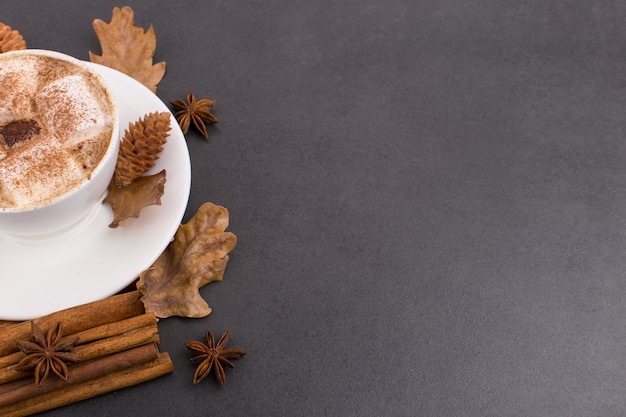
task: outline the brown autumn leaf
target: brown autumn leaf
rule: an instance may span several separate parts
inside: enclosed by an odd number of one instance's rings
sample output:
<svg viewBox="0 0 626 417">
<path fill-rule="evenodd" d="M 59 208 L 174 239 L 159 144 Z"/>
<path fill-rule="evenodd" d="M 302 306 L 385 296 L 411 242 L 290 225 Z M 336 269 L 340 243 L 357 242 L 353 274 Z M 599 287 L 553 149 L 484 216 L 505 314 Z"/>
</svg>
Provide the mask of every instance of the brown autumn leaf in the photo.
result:
<svg viewBox="0 0 626 417">
<path fill-rule="evenodd" d="M 224 232 L 228 225 L 228 212 L 226 208 L 209 203 L 204 203 L 188 223 L 179 226 L 173 240 L 151 267 L 140 274 L 137 287 L 142 295 L 142 301 L 147 312 L 154 312 L 156 316 L 163 318 L 175 316 L 198 318 L 207 316 L 212 310 L 199 294 L 199 289 L 210 282 L 222 280 L 226 265 L 229 258 L 228 253 L 232 251 L 236 244 L 236 237 L 232 232 Z"/>
<path fill-rule="evenodd" d="M 108 227 L 116 228 L 129 218 L 138 218 L 141 210 L 145 207 L 151 205 L 160 205 L 166 179 L 166 172 L 163 168 L 159 173 L 152 175 L 140 177 L 125 187 L 117 187 L 113 181 L 109 186 L 108 193 L 103 202 L 110 204 L 114 215 L 114 220 Z"/>
<path fill-rule="evenodd" d="M 137 80 L 147 87 L 156 94 L 157 85 L 163 77 L 165 72 L 165 61 L 153 65 L 153 58 L 156 47 L 156 38 L 152 24 L 146 33 L 141 27 L 137 27 L 134 22 L 134 12 L 132 8 L 125 6 L 121 8 L 116 7 L 113 9 L 111 22 L 108 24 L 98 18 L 93 21 L 93 27 L 101 45 L 102 55 L 97 55 L 89 51 L 90 61 L 110 67 L 126 74 Z"/>
</svg>

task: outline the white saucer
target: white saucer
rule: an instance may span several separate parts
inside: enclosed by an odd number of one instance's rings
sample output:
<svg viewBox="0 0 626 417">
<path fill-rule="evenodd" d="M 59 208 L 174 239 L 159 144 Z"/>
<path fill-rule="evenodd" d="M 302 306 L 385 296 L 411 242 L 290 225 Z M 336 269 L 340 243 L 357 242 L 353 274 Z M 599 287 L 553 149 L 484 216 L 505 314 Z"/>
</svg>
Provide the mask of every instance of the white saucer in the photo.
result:
<svg viewBox="0 0 626 417">
<path fill-rule="evenodd" d="M 172 115 L 170 136 L 155 166 L 148 174 L 166 169 L 165 191 L 160 206 L 150 206 L 143 209 L 139 218 L 128 219 L 123 227 L 113 229 L 108 227 L 113 218 L 109 204 L 103 204 L 76 229 L 48 240 L 26 243 L 0 237 L 0 320 L 26 320 L 42 316 L 56 311 L 108 297 L 123 289 L 135 280 L 142 271 L 149 267 L 164 250 L 174 235 L 185 213 L 190 191 L 191 173 L 189 154 L 184 136 L 176 120 Z M 137 81 L 119 72 L 104 66 L 88 63 L 104 77 L 112 89 L 119 108 L 121 133 L 145 114 L 156 111 L 169 111 L 166 105 L 155 95 Z"/>
</svg>

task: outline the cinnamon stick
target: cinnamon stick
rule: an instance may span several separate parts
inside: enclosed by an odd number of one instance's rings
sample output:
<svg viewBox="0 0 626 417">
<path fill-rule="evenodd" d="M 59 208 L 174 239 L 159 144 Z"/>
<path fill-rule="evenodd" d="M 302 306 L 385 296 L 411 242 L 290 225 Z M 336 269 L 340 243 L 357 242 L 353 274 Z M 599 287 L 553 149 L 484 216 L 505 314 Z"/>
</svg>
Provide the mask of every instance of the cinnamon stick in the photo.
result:
<svg viewBox="0 0 626 417">
<path fill-rule="evenodd" d="M 173 365 L 168 353 L 161 353 L 156 360 L 135 365 L 131 367 L 106 374 L 88 381 L 79 384 L 71 385 L 8 405 L 0 408 L 0 415 L 7 417 L 22 417 L 49 410 L 120 389 L 141 383 L 164 375 L 173 371 Z"/>
<path fill-rule="evenodd" d="M 0 370 L 11 365 L 18 363 L 21 359 L 25 357 L 25 354 L 24 354 L 20 351 L 7 355 L 2 357 L 0 357 Z"/>
<path fill-rule="evenodd" d="M 124 320 L 108 323 L 100 326 L 87 329 L 81 332 L 70 335 L 72 337 L 79 337 L 77 344 L 80 345 L 97 340 L 121 334 L 144 327 L 156 324 L 158 320 L 153 312 L 139 315 Z"/>
<path fill-rule="evenodd" d="M 59 311 L 34 320 L 39 327 L 46 329 L 52 327 L 55 323 L 60 322 L 64 324 L 63 330 L 65 334 L 77 333 L 91 328 L 137 316 L 144 313 L 144 307 L 140 299 L 139 291 L 134 291 L 127 293 L 116 295 L 103 300 Z M 2 328 L 2 338 L 0 342 L 0 356 L 4 356 L 17 351 L 16 340 L 29 338 L 31 333 L 31 323 L 27 321 L 6 326 Z"/>
<path fill-rule="evenodd" d="M 30 340 L 32 336 L 31 322 L 0 322 L 0 416 L 25 416 L 59 407 L 153 379 L 173 371 L 173 365 L 167 353 L 159 353 L 157 346 L 159 339 L 157 323 L 158 319 L 151 313 L 146 314 L 138 290 L 110 297 L 106 299 L 61 311 L 33 320 L 38 327 L 46 330 L 61 322 L 63 335 L 79 338 L 72 352 L 78 362 L 69 364 L 69 382 L 51 377 L 45 380 L 41 387 L 36 386 L 31 375 L 16 371 L 14 365 L 26 356 L 17 349 L 17 340 Z"/>
<path fill-rule="evenodd" d="M 107 324 L 70 335 L 70 337 L 78 337 L 77 345 L 83 344 L 97 340 L 102 339 L 132 331 L 144 327 L 156 324 L 158 320 L 153 313 L 147 313 L 117 322 Z M 26 356 L 20 351 L 4 356 L 0 356 L 0 369 L 17 363 Z"/>
<path fill-rule="evenodd" d="M 72 352 L 78 363 L 89 360 L 125 350 L 129 348 L 159 341 L 158 328 L 155 322 L 153 325 L 107 338 L 83 345 L 75 347 Z M 0 394 L 6 390 L 4 384 L 12 381 L 24 378 L 24 374 L 18 371 L 13 366 L 8 366 L 4 368 L 0 368 Z M 11 357 L 21 360 L 17 352 Z M 19 352 L 23 358 L 25 356 Z M 87 339 L 91 338 L 87 335 Z"/>
<path fill-rule="evenodd" d="M 156 324 L 119 335 L 76 347 L 73 352 L 78 362 L 85 361 L 145 344 L 153 342 L 159 342 L 158 329 Z"/>
<path fill-rule="evenodd" d="M 0 393 L 0 407 L 2 407 L 23 400 L 34 397 L 72 385 L 81 384 L 102 375 L 128 368 L 141 363 L 154 361 L 158 358 L 159 353 L 154 342 L 100 358 L 74 365 L 70 367 L 70 377 L 67 382 L 56 378 L 48 378 L 39 388 L 32 383 L 32 378 L 24 379 L 3 385 L 7 392 Z"/>
<path fill-rule="evenodd" d="M 4 327 L 15 324 L 17 322 L 13 321 L 4 321 L 0 320 L 0 329 L 2 329 Z"/>
</svg>

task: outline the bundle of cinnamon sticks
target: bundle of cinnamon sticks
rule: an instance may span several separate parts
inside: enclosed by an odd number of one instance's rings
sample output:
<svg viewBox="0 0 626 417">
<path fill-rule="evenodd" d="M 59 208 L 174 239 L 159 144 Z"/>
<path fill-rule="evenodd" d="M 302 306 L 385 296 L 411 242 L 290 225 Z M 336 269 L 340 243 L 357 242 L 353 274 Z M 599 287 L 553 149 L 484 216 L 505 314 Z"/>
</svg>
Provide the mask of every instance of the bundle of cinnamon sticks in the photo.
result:
<svg viewBox="0 0 626 417">
<path fill-rule="evenodd" d="M 138 291 L 113 296 L 106 299 L 61 311 L 33 320 L 38 327 L 46 329 L 62 322 L 64 336 L 77 337 L 78 341 L 72 352 L 77 362 L 68 365 L 69 377 L 67 381 L 52 377 L 46 379 L 40 386 L 36 386 L 32 375 L 17 370 L 15 365 L 26 356 L 17 347 L 16 340 L 29 340 L 32 336 L 32 322 L 2 323 L 0 329 L 2 336 L 0 340 L 0 416 L 25 416 L 59 407 L 156 378 L 173 371 L 173 365 L 168 354 L 159 352 L 157 345 L 159 341 L 157 318 L 151 313 L 145 313 Z"/>
</svg>

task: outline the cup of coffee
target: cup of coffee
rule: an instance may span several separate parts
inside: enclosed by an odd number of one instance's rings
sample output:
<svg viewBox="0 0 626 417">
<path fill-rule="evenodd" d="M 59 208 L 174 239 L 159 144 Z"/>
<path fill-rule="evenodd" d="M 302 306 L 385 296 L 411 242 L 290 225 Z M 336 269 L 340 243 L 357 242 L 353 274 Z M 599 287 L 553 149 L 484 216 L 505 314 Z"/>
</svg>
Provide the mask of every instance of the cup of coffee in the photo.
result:
<svg viewBox="0 0 626 417">
<path fill-rule="evenodd" d="M 114 172 L 119 148 L 119 132 L 118 109 L 112 94 L 102 77 L 85 63 L 62 53 L 44 50 L 29 49 L 0 54 L 0 234 L 38 238 L 56 235 L 70 229 L 95 210 L 102 201 Z"/>
</svg>

